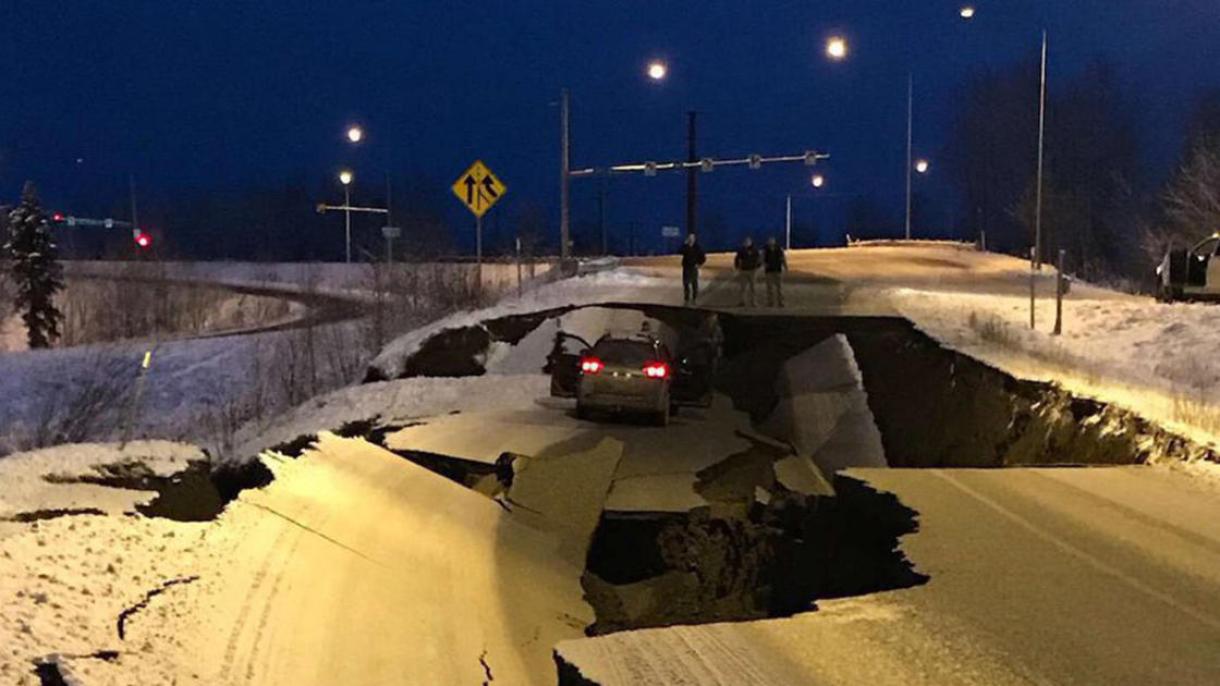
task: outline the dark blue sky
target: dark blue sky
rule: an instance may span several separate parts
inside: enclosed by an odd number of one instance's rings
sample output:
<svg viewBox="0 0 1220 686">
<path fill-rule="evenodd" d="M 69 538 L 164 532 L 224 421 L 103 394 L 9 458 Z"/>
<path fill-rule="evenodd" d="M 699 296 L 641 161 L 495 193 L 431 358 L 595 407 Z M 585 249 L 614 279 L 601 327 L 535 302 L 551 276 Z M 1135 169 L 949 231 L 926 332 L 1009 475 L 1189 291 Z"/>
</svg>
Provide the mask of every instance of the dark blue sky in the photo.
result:
<svg viewBox="0 0 1220 686">
<path fill-rule="evenodd" d="M 539 203 L 557 216 L 558 91 L 565 84 L 572 90 L 574 165 L 684 156 L 684 110 L 700 111 L 701 153 L 718 156 L 822 149 L 830 153 L 828 194 L 872 193 L 899 208 L 904 154 L 906 71 L 913 69 L 916 83 L 916 149 L 933 158 L 945 135 L 953 99 L 967 74 L 983 65 L 1004 66 L 1035 55 L 1040 25 L 1051 31 L 1051 89 L 1101 55 L 1117 64 L 1123 83 L 1141 98 L 1146 147 L 1158 177 L 1167 170 L 1178 150 L 1181 123 L 1196 92 L 1220 85 L 1220 7 L 1213 0 L 979 0 L 976 20 L 963 23 L 952 0 L 617 2 L 307 2 L 2 0 L 0 54 L 5 74 L 0 102 L 0 190 L 12 198 L 25 178 L 37 179 L 49 204 L 88 206 L 123 198 L 129 173 L 151 194 L 275 184 L 290 178 L 316 179 L 350 163 L 365 186 L 378 183 L 384 170 L 429 180 L 441 191 L 477 156 L 485 160 L 510 186 L 501 217 L 506 222 L 523 203 Z M 795 166 L 758 172 L 722 170 L 703 177 L 703 211 L 757 232 L 781 226 L 785 192 L 805 193 L 808 170 Z M 614 179 L 608 210 L 613 226 L 636 220 L 649 228 L 683 219 L 680 177 Z M 835 31 L 847 35 L 853 50 L 848 62 L 829 64 L 821 54 L 824 38 Z M 348 121 L 364 123 L 370 136 L 362 150 L 353 153 L 340 136 Z M 652 56 L 668 59 L 671 74 L 664 84 L 649 83 L 642 72 Z M 577 217 L 593 216 L 592 184 L 576 180 Z M 947 197 L 947 182 L 934 174 L 921 181 L 934 196 Z"/>
</svg>

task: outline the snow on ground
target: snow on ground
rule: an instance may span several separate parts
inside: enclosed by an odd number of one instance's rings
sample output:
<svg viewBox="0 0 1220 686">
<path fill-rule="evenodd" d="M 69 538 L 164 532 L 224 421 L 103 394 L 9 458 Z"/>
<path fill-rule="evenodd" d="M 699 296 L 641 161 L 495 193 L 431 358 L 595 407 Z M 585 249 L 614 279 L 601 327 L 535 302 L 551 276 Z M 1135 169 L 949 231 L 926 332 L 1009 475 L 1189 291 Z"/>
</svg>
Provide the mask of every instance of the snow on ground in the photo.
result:
<svg viewBox="0 0 1220 686">
<path fill-rule="evenodd" d="M 1220 405 L 1220 359 L 1211 353 L 1215 341 L 1220 339 L 1220 308 L 1202 304 L 1161 304 L 1149 299 L 1110 293 L 1099 299 L 1087 291 L 1064 300 L 1062 336 L 1051 335 L 1055 315 L 1053 293 L 1041 293 L 1036 312 L 1036 331 L 1029 328 L 1029 295 L 951 293 L 920 289 L 895 289 L 889 293 L 897 309 L 924 331 L 945 344 L 1023 378 L 1056 382 L 1074 392 L 1111 402 L 1210 444 L 1220 439 Z"/>
<path fill-rule="evenodd" d="M 304 342 L 299 330 L 165 342 L 133 342 L 0 354 L 0 396 L 8 399 L 0 407 L 0 455 L 47 434 L 43 440 L 108 440 L 120 438 L 130 425 L 130 437 L 152 437 L 214 443 L 234 428 L 225 423 L 245 420 L 233 413 L 252 410 L 243 405 L 265 403 L 267 412 L 275 408 L 274 398 L 299 382 L 291 374 L 300 372 L 285 355 L 304 356 Z M 350 354 L 358 354 L 359 322 L 320 326 L 313 330 L 318 353 L 318 378 L 326 379 L 342 373 L 349 383 L 363 370 L 363 359 L 343 360 Z M 141 391 L 141 366 L 147 352 L 152 354 Z M 333 365 L 351 367 L 347 370 L 326 368 Z"/>
<path fill-rule="evenodd" d="M 530 406 L 534 400 L 549 394 L 549 375 L 531 374 L 451 378 L 422 377 L 350 386 L 317 397 L 289 411 L 265 426 L 248 425 L 238 432 L 236 448 L 230 453 L 237 459 L 246 459 L 270 447 L 289 442 L 301 436 L 339 428 L 345 423 L 379 417 L 387 423 L 408 423 L 413 420 L 458 412 L 472 412 Z"/>
<path fill-rule="evenodd" d="M 5 522 L 20 514 L 43 510 L 89 508 L 101 509 L 108 514 L 120 514 L 154 497 L 152 492 L 123 490 L 85 483 L 71 483 L 73 479 L 82 476 L 99 476 L 101 468 L 134 465 L 152 475 L 169 476 L 186 468 L 189 462 L 207 459 L 199 448 L 186 444 L 163 441 L 134 441 L 121 447 L 114 444 L 66 444 L 12 455 L 0 460 L 0 481 L 4 486 L 0 493 L 0 537 L 5 536 Z"/>
<path fill-rule="evenodd" d="M 121 647 L 115 624 L 120 613 L 165 579 L 185 575 L 195 567 L 194 554 L 204 526 L 124 515 L 153 497 L 154 493 L 72 482 L 75 477 L 99 476 L 104 468 L 133 467 L 164 477 L 184 469 L 189 461 L 204 459 L 202 451 L 192 446 L 161 441 L 136 441 L 123 446 L 100 444 L 64 445 L 10 456 L 0 461 L 0 592 L 0 684 L 37 685 L 32 661 L 56 653 L 82 656 Z M 101 662 L 82 658 L 69 674 L 83 684 L 113 683 L 89 678 Z M 171 683 L 174 675 L 154 668 L 144 676 L 144 683 Z"/>
<path fill-rule="evenodd" d="M 402 371 L 402 365 L 409 356 L 416 352 L 426 339 L 446 329 L 472 326 L 486 320 L 511 315 L 528 313 L 567 306 L 609 302 L 648 302 L 649 295 L 659 298 L 653 302 L 672 301 L 675 297 L 672 280 L 647 276 L 627 269 L 618 269 L 556 282 L 535 289 L 519 298 L 507 298 L 499 305 L 479 310 L 457 313 L 410 332 L 387 345 L 371 364 L 387 378 L 397 377 Z"/>
</svg>

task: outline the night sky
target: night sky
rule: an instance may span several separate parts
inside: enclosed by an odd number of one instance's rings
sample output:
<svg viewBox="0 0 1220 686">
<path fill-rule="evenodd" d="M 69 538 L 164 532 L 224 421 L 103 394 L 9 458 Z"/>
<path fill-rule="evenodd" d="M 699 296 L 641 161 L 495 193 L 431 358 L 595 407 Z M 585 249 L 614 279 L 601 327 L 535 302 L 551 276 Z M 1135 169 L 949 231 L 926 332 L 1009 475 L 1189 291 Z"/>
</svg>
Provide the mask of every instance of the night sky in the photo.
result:
<svg viewBox="0 0 1220 686">
<path fill-rule="evenodd" d="M 702 177 L 702 214 L 720 216 L 740 232 L 769 233 L 782 227 L 784 194 L 797 193 L 797 211 L 831 218 L 851 195 L 873 194 L 897 211 L 902 206 L 907 69 L 913 70 L 916 89 L 915 151 L 932 159 L 934 173 L 918 182 L 949 218 L 953 191 L 935 165 L 956 96 L 970 72 L 1035 58 L 1042 25 L 1051 32 L 1051 91 L 1100 55 L 1117 65 L 1123 84 L 1140 98 L 1144 139 L 1153 178 L 1164 179 L 1179 152 L 1183 122 L 1196 93 L 1220 85 L 1220 5 L 1212 0 L 981 0 L 973 22 L 958 18 L 959 2 L 892 0 L 749 2 L 301 2 L 0 0 L 4 97 L 0 99 L 0 191 L 11 202 L 26 178 L 37 180 L 47 204 L 80 213 L 125 200 L 128 175 L 150 196 L 273 185 L 292 179 L 326 179 L 347 164 L 357 172 L 356 196 L 380 186 L 385 170 L 443 192 L 472 159 L 481 158 L 510 186 L 506 201 L 492 213 L 507 223 L 524 204 L 541 205 L 557 224 L 558 92 L 565 85 L 572 90 L 573 166 L 685 157 L 685 110 L 700 112 L 700 153 L 710 156 L 795 153 L 812 147 L 832 154 L 822 200 L 810 200 L 809 171 L 799 164 L 756 172 L 723 169 Z M 682 178 L 664 175 L 611 180 L 607 212 L 611 226 L 682 224 Z M 575 180 L 575 220 L 592 221 L 594 181 Z M 849 60 L 832 64 L 823 55 L 824 39 L 837 32 L 852 44 Z M 341 135 L 349 122 L 361 122 L 369 133 L 364 146 L 354 151 Z M 668 60 L 669 79 L 653 84 L 643 74 L 649 58 Z M 467 221 L 456 201 L 440 194 L 454 223 Z"/>
</svg>

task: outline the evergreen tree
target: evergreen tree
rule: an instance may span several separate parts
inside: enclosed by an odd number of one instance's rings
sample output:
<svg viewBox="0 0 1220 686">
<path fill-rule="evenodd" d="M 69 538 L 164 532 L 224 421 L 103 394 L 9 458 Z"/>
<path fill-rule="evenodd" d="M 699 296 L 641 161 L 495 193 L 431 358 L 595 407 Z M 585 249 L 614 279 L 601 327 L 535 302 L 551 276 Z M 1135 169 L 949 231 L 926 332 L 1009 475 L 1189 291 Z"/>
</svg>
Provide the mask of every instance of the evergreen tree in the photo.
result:
<svg viewBox="0 0 1220 686">
<path fill-rule="evenodd" d="M 41 209 L 34 184 L 26 181 L 20 204 L 8 214 L 8 239 L 3 248 L 11 260 L 12 277 L 16 287 L 15 307 L 22 312 L 30 348 L 46 348 L 60 336 L 59 324 L 63 316 L 54 303 L 55 294 L 63 288 L 62 268 L 58 261 L 57 249 L 46 218 Z"/>
</svg>

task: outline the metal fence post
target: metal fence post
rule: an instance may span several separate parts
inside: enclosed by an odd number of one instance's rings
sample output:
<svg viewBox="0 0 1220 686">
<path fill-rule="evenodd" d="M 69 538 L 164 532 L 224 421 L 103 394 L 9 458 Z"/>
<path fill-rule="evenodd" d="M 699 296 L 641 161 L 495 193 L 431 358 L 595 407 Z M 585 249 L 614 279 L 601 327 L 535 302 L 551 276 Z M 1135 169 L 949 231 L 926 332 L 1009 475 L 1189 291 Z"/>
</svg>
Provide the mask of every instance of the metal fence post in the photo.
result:
<svg viewBox="0 0 1220 686">
<path fill-rule="evenodd" d="M 1030 326 L 1031 330 L 1036 330 L 1036 324 L 1035 307 L 1036 305 L 1036 272 L 1037 266 L 1035 260 L 1036 252 L 1036 248 L 1030 247 Z"/>
<path fill-rule="evenodd" d="M 1061 335 L 1062 331 L 1062 309 L 1065 281 L 1064 273 L 1065 253 L 1065 249 L 1060 249 L 1058 253 L 1057 278 L 1056 285 L 1056 318 L 1053 331 L 1053 335 Z"/>
</svg>

